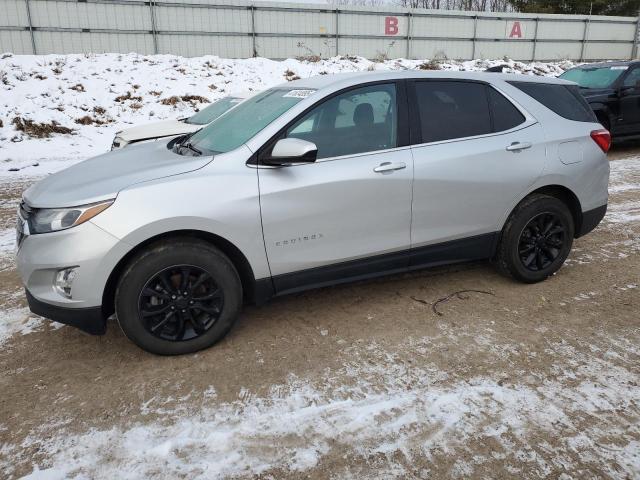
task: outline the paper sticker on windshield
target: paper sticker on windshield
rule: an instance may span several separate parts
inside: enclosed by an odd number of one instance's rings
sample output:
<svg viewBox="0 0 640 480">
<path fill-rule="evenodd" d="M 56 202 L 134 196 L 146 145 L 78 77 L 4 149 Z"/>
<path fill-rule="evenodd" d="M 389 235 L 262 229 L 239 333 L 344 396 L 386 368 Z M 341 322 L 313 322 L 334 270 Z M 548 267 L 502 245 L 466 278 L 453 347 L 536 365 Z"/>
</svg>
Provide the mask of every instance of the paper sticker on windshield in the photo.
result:
<svg viewBox="0 0 640 480">
<path fill-rule="evenodd" d="M 627 70 L 628 68 L 628 66 L 614 66 L 610 67 L 610 70 Z"/>
<path fill-rule="evenodd" d="M 306 98 L 311 95 L 316 91 L 314 90 L 292 90 L 283 95 L 283 98 L 299 98 L 303 99 Z"/>
</svg>

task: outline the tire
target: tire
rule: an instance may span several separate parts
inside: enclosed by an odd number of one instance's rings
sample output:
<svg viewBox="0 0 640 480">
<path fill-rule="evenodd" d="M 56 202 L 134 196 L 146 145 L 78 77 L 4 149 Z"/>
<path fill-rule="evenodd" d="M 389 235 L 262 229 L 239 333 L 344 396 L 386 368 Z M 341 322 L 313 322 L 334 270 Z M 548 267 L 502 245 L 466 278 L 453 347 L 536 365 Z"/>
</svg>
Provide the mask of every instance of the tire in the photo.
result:
<svg viewBox="0 0 640 480">
<path fill-rule="evenodd" d="M 554 197 L 542 194 L 532 194 L 521 202 L 510 215 L 502 231 L 496 255 L 497 266 L 502 273 L 524 283 L 536 283 L 544 280 L 560 269 L 570 252 L 574 236 L 575 227 L 572 215 L 565 203 Z"/>
<path fill-rule="evenodd" d="M 151 245 L 133 257 L 121 275 L 116 291 L 115 308 L 119 325 L 129 339 L 144 350 L 158 355 L 176 355 L 190 353 L 212 346 L 226 335 L 238 317 L 242 304 L 242 287 L 238 273 L 229 259 L 216 248 L 204 242 L 186 238 L 179 238 L 159 242 Z"/>
</svg>

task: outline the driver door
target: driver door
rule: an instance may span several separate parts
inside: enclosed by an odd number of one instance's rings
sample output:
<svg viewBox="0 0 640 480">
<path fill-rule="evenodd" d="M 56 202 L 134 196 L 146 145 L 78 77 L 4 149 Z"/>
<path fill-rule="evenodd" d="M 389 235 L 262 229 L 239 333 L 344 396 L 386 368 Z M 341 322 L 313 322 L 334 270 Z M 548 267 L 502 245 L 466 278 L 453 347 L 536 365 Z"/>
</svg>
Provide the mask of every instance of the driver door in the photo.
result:
<svg viewBox="0 0 640 480">
<path fill-rule="evenodd" d="M 618 123 L 618 133 L 624 135 L 640 133 L 640 67 L 635 67 L 627 73 L 623 81 L 620 91 L 620 117 Z"/>
<path fill-rule="evenodd" d="M 406 122 L 399 122 L 399 117 L 406 114 L 404 91 L 394 82 L 354 88 L 324 100 L 293 123 L 280 137 L 299 138 L 315 143 L 318 148 L 317 160 L 313 163 L 277 167 L 259 166 L 258 171 L 264 240 L 274 285 L 278 293 L 295 291 L 306 288 L 406 268 L 407 261 L 405 253 L 410 247 L 410 236 L 413 159 L 407 142 Z"/>
</svg>

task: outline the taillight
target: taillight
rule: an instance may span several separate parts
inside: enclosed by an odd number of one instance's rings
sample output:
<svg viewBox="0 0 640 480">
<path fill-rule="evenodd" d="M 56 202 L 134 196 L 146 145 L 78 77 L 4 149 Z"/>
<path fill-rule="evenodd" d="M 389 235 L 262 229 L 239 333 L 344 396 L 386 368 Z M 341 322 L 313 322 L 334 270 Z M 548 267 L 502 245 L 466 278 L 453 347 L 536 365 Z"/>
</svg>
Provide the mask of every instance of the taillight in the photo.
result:
<svg viewBox="0 0 640 480">
<path fill-rule="evenodd" d="M 610 148 L 611 144 L 611 136 L 609 131 L 605 129 L 595 130 L 591 131 L 590 135 L 597 145 L 602 149 L 604 153 L 607 153 Z"/>
</svg>

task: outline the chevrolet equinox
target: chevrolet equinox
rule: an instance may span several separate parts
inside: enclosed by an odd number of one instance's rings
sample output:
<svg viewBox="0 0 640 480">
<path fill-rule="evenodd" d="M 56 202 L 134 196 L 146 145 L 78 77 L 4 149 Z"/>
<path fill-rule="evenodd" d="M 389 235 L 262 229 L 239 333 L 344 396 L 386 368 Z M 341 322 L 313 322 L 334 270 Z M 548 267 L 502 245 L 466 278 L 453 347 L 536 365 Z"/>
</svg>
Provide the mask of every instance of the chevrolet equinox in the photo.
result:
<svg viewBox="0 0 640 480">
<path fill-rule="evenodd" d="M 230 330 L 245 302 L 261 304 L 271 297 L 312 288 L 449 263 L 491 258 L 501 272 L 523 283 L 540 282 L 556 272 L 568 256 L 574 239 L 594 229 L 604 216 L 607 204 L 609 131 L 603 130 L 574 83 L 557 79 L 502 74 L 404 71 L 359 73 L 319 76 L 287 83 L 255 95 L 195 133 L 117 150 L 85 161 L 46 178 L 25 191 L 19 208 L 17 264 L 32 312 L 95 334 L 105 333 L 108 317 L 114 314 L 127 337 L 145 350 L 159 354 L 182 354 L 211 346 Z"/>
</svg>

